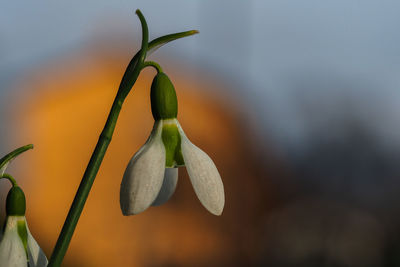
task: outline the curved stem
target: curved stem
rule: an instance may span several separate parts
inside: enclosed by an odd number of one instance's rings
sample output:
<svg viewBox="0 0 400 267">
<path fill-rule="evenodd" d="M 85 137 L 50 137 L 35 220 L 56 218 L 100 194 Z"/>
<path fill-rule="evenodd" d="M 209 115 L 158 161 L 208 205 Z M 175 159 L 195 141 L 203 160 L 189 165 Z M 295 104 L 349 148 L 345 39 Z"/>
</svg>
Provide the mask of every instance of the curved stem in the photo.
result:
<svg viewBox="0 0 400 267">
<path fill-rule="evenodd" d="M 153 61 L 147 61 L 145 62 L 144 63 L 142 69 L 146 67 L 151 67 L 155 68 L 158 73 L 164 72 L 163 71 L 160 65 L 157 63 Z"/>
<path fill-rule="evenodd" d="M 148 44 L 148 30 L 146 21 L 141 12 L 137 9 L 136 13 L 141 21 L 143 38 L 142 42 L 142 46 L 138 56 L 138 60 L 136 64 L 128 67 L 112 106 L 105 125 L 101 133 L 97 144 L 86 169 L 64 224 L 50 259 L 48 266 L 51 267 L 56 267 L 60 266 L 65 255 L 79 219 L 86 201 L 107 149 L 112 137 L 121 108 L 124 101 L 131 88 L 136 81 L 141 70 L 146 55 Z M 124 79 L 129 71 L 129 83 L 124 82 Z"/>
<path fill-rule="evenodd" d="M 13 187 L 19 186 L 18 185 L 16 181 L 10 174 L 4 173 L 5 174 L 1 175 L 0 179 L 6 179 L 10 181 Z"/>
</svg>

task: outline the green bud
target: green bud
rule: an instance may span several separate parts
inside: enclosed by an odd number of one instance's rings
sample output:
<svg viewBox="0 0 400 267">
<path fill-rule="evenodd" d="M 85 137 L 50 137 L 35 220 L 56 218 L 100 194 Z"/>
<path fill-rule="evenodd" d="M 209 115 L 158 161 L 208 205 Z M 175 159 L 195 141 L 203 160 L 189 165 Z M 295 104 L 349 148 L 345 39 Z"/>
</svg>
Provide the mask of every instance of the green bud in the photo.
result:
<svg viewBox="0 0 400 267">
<path fill-rule="evenodd" d="M 26 207 L 26 202 L 24 193 L 20 187 L 18 186 L 13 186 L 10 190 L 7 196 L 6 201 L 6 212 L 7 216 L 23 216 L 25 215 Z"/>
<path fill-rule="evenodd" d="M 172 83 L 166 74 L 160 71 L 155 77 L 152 83 L 151 88 L 151 108 L 153 116 L 155 120 L 177 118 L 177 110 L 178 108 L 176 92 Z"/>
</svg>

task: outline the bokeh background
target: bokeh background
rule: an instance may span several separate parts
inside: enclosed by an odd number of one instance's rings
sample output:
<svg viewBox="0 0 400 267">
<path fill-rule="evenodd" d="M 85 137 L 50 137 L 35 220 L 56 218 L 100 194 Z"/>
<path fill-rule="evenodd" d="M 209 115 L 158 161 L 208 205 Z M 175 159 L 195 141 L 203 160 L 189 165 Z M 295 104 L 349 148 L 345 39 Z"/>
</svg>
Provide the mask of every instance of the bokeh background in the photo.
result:
<svg viewBox="0 0 400 267">
<path fill-rule="evenodd" d="M 213 216 L 202 207 L 194 193 L 185 170 L 181 169 L 177 191 L 168 203 L 132 217 L 123 217 L 119 209 L 119 187 L 126 164 L 147 138 L 153 124 L 149 101 L 149 90 L 154 71 L 150 69 L 143 72 L 124 106 L 112 141 L 82 215 L 63 266 L 270 266 L 339 267 L 400 266 L 400 15 L 400 2 L 393 0 L 284 1 L 280 0 L 116 1 L 2 1 L 0 9 L 0 53 L 1 155 L 30 142 L 36 147 L 13 162 L 8 171 L 18 179 L 27 196 L 28 204 L 27 216 L 31 231 L 49 256 L 104 123 L 124 70 L 141 43 L 140 23 L 133 11 L 139 7 L 148 20 L 151 39 L 164 34 L 198 28 L 201 34 L 166 45 L 150 57 L 160 63 L 175 85 L 179 100 L 179 119 L 189 138 L 213 158 L 220 171 L 226 190 L 226 207 L 221 217 Z M 0 200 L 3 204 L 9 185 L 1 181 Z"/>
</svg>

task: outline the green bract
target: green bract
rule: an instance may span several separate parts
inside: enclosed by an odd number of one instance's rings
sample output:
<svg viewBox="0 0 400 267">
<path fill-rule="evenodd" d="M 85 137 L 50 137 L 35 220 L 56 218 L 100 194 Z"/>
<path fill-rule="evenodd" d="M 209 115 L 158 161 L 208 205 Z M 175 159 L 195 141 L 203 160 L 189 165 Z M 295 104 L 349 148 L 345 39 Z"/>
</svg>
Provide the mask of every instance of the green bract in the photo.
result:
<svg viewBox="0 0 400 267">
<path fill-rule="evenodd" d="M 155 77 L 152 83 L 150 96 L 151 98 L 151 108 L 153 116 L 155 120 L 166 119 L 172 119 L 177 117 L 178 106 L 177 102 L 177 98 L 174 86 L 166 74 L 160 71 Z"/>
</svg>

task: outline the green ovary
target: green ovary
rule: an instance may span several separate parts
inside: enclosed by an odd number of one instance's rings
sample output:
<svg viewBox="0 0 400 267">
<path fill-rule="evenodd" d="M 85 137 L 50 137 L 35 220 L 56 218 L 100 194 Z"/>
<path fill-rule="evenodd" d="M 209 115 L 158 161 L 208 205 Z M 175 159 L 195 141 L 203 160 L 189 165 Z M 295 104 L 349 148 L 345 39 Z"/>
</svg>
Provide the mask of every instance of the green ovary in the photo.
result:
<svg viewBox="0 0 400 267">
<path fill-rule="evenodd" d="M 177 126 L 174 124 L 165 124 L 164 126 L 163 124 L 162 134 L 162 138 L 164 145 L 166 153 L 166 167 L 172 167 L 183 166 L 184 162 L 183 157 L 181 151 L 181 137 L 178 130 Z"/>
</svg>

